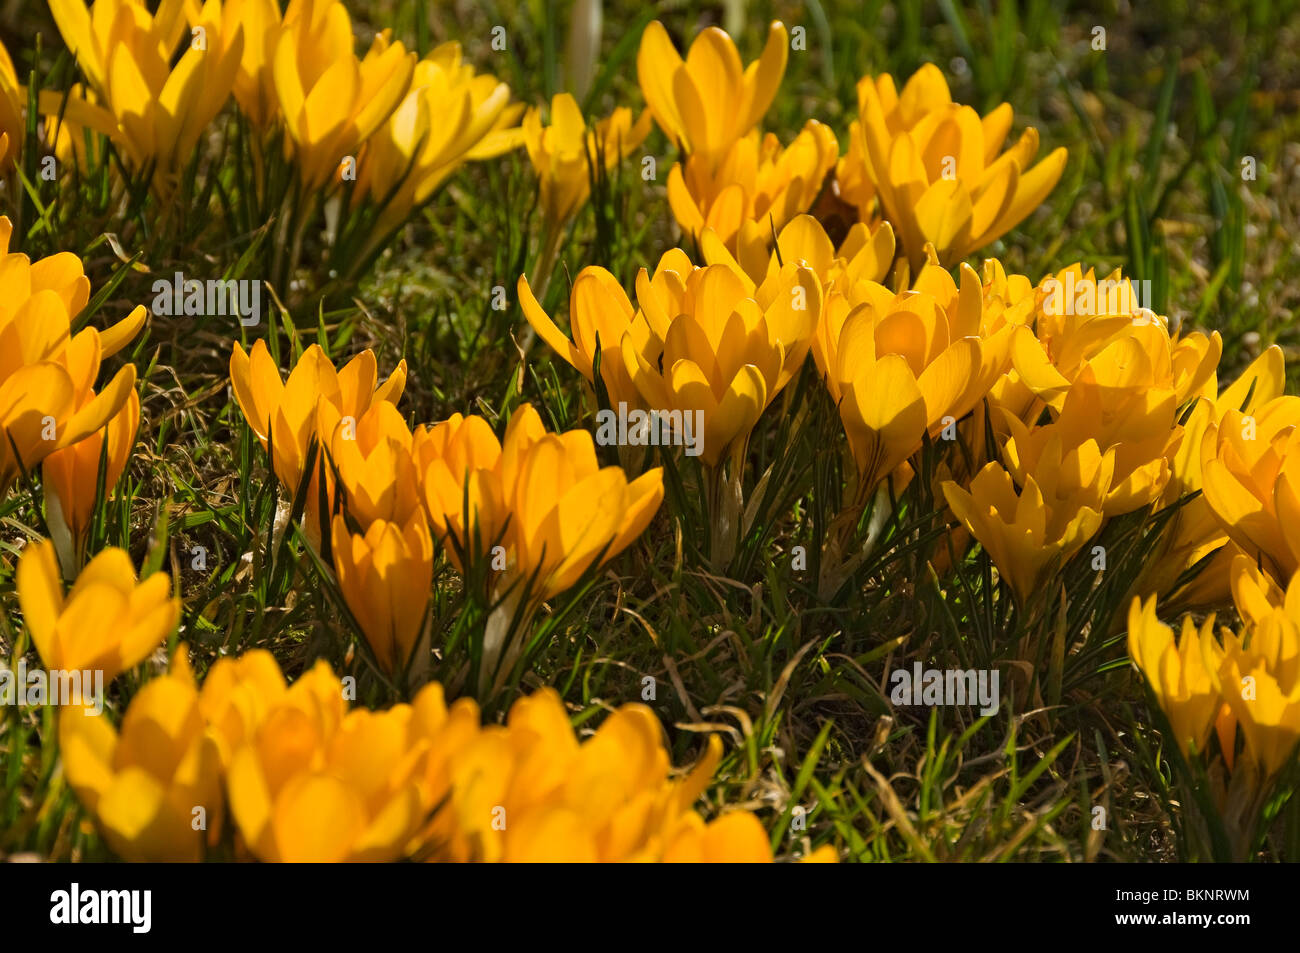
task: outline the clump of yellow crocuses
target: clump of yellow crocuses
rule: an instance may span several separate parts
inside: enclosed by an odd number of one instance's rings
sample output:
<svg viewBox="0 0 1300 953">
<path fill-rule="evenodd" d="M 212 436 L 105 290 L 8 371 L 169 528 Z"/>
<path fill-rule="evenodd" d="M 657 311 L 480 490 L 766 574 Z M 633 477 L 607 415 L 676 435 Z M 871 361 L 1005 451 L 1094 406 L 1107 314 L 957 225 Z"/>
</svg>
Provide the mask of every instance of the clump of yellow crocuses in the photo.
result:
<svg viewBox="0 0 1300 953">
<path fill-rule="evenodd" d="M 1300 574 L 1292 577 L 1284 591 L 1246 555 L 1236 555 L 1230 570 L 1233 600 L 1244 625 L 1238 633 L 1223 627 L 1216 639 L 1212 613 L 1199 627 L 1184 615 L 1179 639 L 1157 616 L 1156 598 L 1134 599 L 1129 616 L 1128 645 L 1132 657 L 1164 713 L 1185 758 L 1208 771 L 1217 817 L 1208 819 L 1220 826 L 1230 845 L 1233 860 L 1245 860 L 1252 850 L 1263 807 L 1278 777 L 1295 764 L 1300 737 Z M 1198 784 L 1201 775 L 1194 771 L 1191 783 Z M 1217 738 L 1217 758 L 1210 743 Z"/>
<path fill-rule="evenodd" d="M 761 135 L 757 127 L 775 96 L 786 68 L 788 35 L 782 22 L 772 22 L 761 58 L 744 68 L 733 40 L 718 27 L 709 27 L 695 36 L 684 60 L 675 50 L 663 26 L 657 20 L 645 27 L 638 54 L 638 76 L 644 97 L 659 127 L 681 152 L 681 160 L 671 168 L 667 183 L 669 206 L 683 232 L 698 239 L 707 228 L 733 253 L 760 242 L 765 251 L 776 231 L 812 206 L 838 156 L 838 142 L 828 126 L 811 119 L 788 146 L 783 147 L 774 134 Z"/>
<path fill-rule="evenodd" d="M 619 467 L 599 467 L 590 433 L 548 434 L 535 410 L 526 404 L 517 409 L 501 443 L 483 419 L 458 417 L 412 433 L 394 406 L 405 382 L 404 363 L 381 387 L 375 387 L 375 358 L 366 350 L 338 372 L 317 346 L 307 349 L 285 383 L 260 339 L 249 354 L 235 343 L 231 360 L 232 386 L 253 432 L 272 451 L 275 474 L 293 494 L 305 493 L 308 537 L 316 547 L 327 538 L 337 586 L 382 670 L 417 677 L 425 660 L 426 611 L 431 597 L 435 540 L 443 544 L 456 568 L 468 573 L 486 558 L 492 562 L 491 583 L 483 594 L 492 607 L 481 665 L 482 677 L 506 678 L 518 659 L 525 639 L 520 633 L 543 603 L 572 587 L 587 571 L 620 553 L 645 529 L 663 497 L 662 476 L 658 468 L 630 481 Z M 311 446 L 320 447 L 312 472 L 304 470 Z"/>
<path fill-rule="evenodd" d="M 131 861 L 195 861 L 219 842 L 227 811 L 237 851 L 268 862 L 390 861 L 405 858 L 467 862 L 772 862 L 768 836 L 754 815 L 737 809 L 707 823 L 693 808 L 721 760 L 722 746 L 715 735 L 688 776 L 674 781 L 659 722 L 648 707 L 631 703 L 616 710 L 586 739 L 577 739 L 559 695 L 547 688 L 516 701 L 503 725 L 483 725 L 477 704 L 467 697 L 448 705 L 441 684 L 429 683 L 409 702 L 378 711 L 350 706 L 347 687 L 322 660 L 288 686 L 274 658 L 262 649 L 218 662 L 198 689 L 182 644 L 167 674 L 153 679 L 136 695 L 116 730 L 106 716 L 69 712 L 61 721 L 61 747 L 70 783 L 118 856 Z M 836 851 L 824 846 L 806 859 L 833 863 Z"/>
<path fill-rule="evenodd" d="M 987 395 L 1001 460 L 989 463 L 969 491 L 950 479 L 941 489 L 962 523 L 987 550 L 1022 602 L 1038 589 L 1048 565 L 1061 566 L 1099 532 L 1106 520 L 1149 507 L 1171 507 L 1201 487 L 1201 435 L 1250 390 L 1258 401 L 1281 386 L 1275 356 L 1263 358 L 1220 398 L 1215 371 L 1223 345 L 1218 334 L 1170 334 L 1167 319 L 1143 306 L 1133 285 L 1117 271 L 1104 279 L 1077 264 L 1044 278 L 1030 297 L 1018 277 L 1013 320 L 1002 326 L 1010 335 L 1010 361 Z M 1167 562 L 1145 568 L 1133 583 L 1135 595 L 1166 590 L 1188 569 L 1226 543 L 1226 536 L 1212 524 L 1205 502 L 1196 498 L 1177 507 L 1167 534 Z M 1006 545 L 1023 534 L 1023 547 Z"/>
<path fill-rule="evenodd" d="M 571 343 L 538 304 L 525 275 L 518 282 L 524 313 L 535 330 L 591 382 L 598 352 L 603 381 L 612 401 L 656 413 L 656 419 L 694 423 L 691 453 L 706 466 L 707 499 L 712 527 L 711 558 L 720 567 L 731 560 L 741 528 L 743 501 L 741 478 L 750 434 L 766 408 L 801 369 L 822 313 L 822 287 L 814 270 L 792 262 L 772 270 L 757 285 L 734 261 L 695 267 L 683 251 L 674 250 L 664 255 L 652 279 L 643 268 L 638 276 L 636 313 L 616 280 L 601 268 L 586 268 L 574 285 L 569 316 L 575 339 Z M 685 446 L 684 433 L 672 438 Z"/>
<path fill-rule="evenodd" d="M 0 493 L 8 489 L 23 471 L 30 473 L 53 453 L 73 447 L 102 429 L 124 409 L 135 390 L 135 365 L 125 364 L 101 390 L 94 389 L 102 360 L 124 347 L 142 329 L 146 316 L 144 306 L 137 306 L 127 317 L 104 331 L 88 326 L 73 334 L 72 321 L 89 301 L 90 285 L 78 256 L 64 252 L 33 262 L 25 255 L 8 251 L 12 226 L 8 217 L 0 217 L 0 480 Z M 60 498 L 69 509 L 78 505 L 72 499 Z"/>
</svg>

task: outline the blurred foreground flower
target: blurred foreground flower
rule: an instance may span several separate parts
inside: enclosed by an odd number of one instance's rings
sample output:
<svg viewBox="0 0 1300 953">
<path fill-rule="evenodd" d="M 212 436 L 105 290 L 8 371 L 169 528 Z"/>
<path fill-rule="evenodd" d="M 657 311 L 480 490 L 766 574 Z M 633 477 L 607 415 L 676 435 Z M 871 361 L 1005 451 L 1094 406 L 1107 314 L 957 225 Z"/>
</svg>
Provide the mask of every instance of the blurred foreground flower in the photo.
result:
<svg viewBox="0 0 1300 953">
<path fill-rule="evenodd" d="M 447 705 L 441 684 L 429 683 L 411 701 L 382 711 L 349 708 L 347 687 L 322 660 L 289 686 L 271 654 L 261 649 L 217 662 L 198 692 L 181 646 L 168 674 L 154 679 L 135 696 L 116 732 L 105 717 L 66 716 L 59 721 L 62 754 L 70 785 L 103 830 L 110 847 L 126 860 L 196 860 L 221 832 L 223 795 L 236 830 L 236 848 L 266 862 L 390 861 L 410 857 L 437 861 L 476 862 L 772 862 L 768 835 L 753 814 L 736 809 L 708 823 L 693 809 L 721 759 L 722 747 L 715 735 L 689 775 L 674 781 L 661 725 L 649 707 L 627 704 L 607 716 L 591 736 L 578 740 L 558 693 L 546 688 L 515 702 L 504 725 L 483 725 L 478 705 L 467 697 Z M 837 852 L 826 845 L 804 859 L 834 863 Z"/>
<path fill-rule="evenodd" d="M 255 724 L 248 725 L 242 743 L 232 753 L 227 781 L 230 810 L 248 849 L 262 861 L 284 862 L 392 861 L 403 857 L 431 805 L 423 794 L 420 773 L 423 760 L 411 707 L 401 704 L 381 713 L 359 708 L 349 712 L 342 685 L 324 661 L 320 662 L 268 705 Z"/>
<path fill-rule="evenodd" d="M 222 808 L 220 758 L 217 743 L 201 716 L 195 683 L 183 643 L 173 657 L 169 674 L 151 680 L 133 698 L 118 732 L 111 726 L 107 716 L 65 712 L 59 720 L 59 741 L 64 771 L 74 792 L 101 828 L 111 849 L 125 860 L 136 862 L 193 862 L 201 859 L 205 845 L 215 844 L 220 837 Z"/>
<path fill-rule="evenodd" d="M 432 859 L 513 862 L 602 862 L 621 861 L 772 862 L 771 846 L 761 825 L 750 813 L 738 810 L 707 823 L 691 808 L 712 777 L 721 756 L 721 743 L 713 736 L 703 757 L 682 781 L 668 779 L 671 764 L 662 742 L 662 728 L 650 709 L 638 704 L 626 704 L 607 717 L 593 735 L 579 743 L 558 695 L 548 688 L 515 702 L 505 726 L 483 728 L 450 762 L 451 791 L 444 816 L 435 818 Z M 835 860 L 834 850 L 825 846 L 808 859 Z"/>
</svg>

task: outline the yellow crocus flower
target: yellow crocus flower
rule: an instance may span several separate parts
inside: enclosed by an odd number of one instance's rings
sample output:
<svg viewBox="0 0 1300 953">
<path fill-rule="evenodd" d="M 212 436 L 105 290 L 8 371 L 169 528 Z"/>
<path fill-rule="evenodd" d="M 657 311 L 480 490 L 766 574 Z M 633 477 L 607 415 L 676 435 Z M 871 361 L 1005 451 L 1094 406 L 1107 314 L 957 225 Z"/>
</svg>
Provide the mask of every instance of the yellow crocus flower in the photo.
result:
<svg viewBox="0 0 1300 953">
<path fill-rule="evenodd" d="M 139 582 L 128 553 L 118 548 L 105 549 L 87 564 L 66 594 L 54 546 L 47 540 L 28 544 L 19 560 L 16 577 L 20 605 L 26 629 L 46 668 L 70 671 L 101 670 L 105 684 L 125 670 L 135 667 L 153 652 L 177 626 L 181 609 L 180 600 L 171 596 L 171 581 L 165 573 L 156 573 Z"/>
<path fill-rule="evenodd" d="M 1280 660 L 1281 671 L 1252 644 L 1250 651 L 1228 651 L 1219 672 L 1224 697 L 1245 739 L 1245 750 L 1266 779 L 1272 779 L 1293 761 L 1300 738 L 1300 680 L 1294 675 L 1300 652 L 1300 639 L 1295 622 L 1285 626 L 1270 620 L 1256 629 L 1252 637 L 1255 642 L 1271 641 L 1276 650 L 1282 653 Z"/>
<path fill-rule="evenodd" d="M 653 21 L 643 31 L 637 59 L 638 80 L 649 109 L 664 134 L 687 155 L 699 156 L 707 163 L 716 163 L 738 141 L 757 125 L 770 107 L 784 74 L 788 55 L 788 35 L 783 23 L 772 21 L 761 58 L 743 67 L 733 40 L 722 30 L 712 26 L 696 35 L 683 61 L 660 21 Z"/>
<path fill-rule="evenodd" d="M 93 433 L 77 443 L 48 455 L 41 466 L 48 524 L 62 561 L 69 568 L 80 564 L 80 553 L 89 532 L 96 502 L 101 456 L 105 461 L 104 496 L 110 495 L 124 471 L 134 445 L 140 421 L 140 400 L 137 392 L 132 389 L 126 401 L 101 432 Z"/>
<path fill-rule="evenodd" d="M 1135 597 L 1130 609 L 1128 625 L 1128 645 L 1130 654 L 1151 687 L 1174 732 L 1176 742 L 1185 750 L 1204 754 L 1221 705 L 1215 674 L 1223 658 L 1223 649 L 1214 637 L 1212 614 L 1198 628 L 1189 616 L 1184 616 L 1179 639 L 1175 643 L 1174 630 L 1157 619 L 1155 596 L 1144 601 Z"/>
<path fill-rule="evenodd" d="M 90 286 L 78 257 L 70 253 L 59 253 L 32 263 L 26 255 L 7 252 L 12 226 L 8 218 L 0 217 L 0 376 L 0 492 L 7 489 L 23 470 L 30 472 L 51 454 L 74 445 L 103 428 L 126 404 L 135 387 L 135 368 L 130 363 L 121 368 L 101 391 L 94 390 L 102 359 L 125 346 L 141 329 L 147 316 L 143 306 L 138 306 L 126 318 L 102 332 L 90 326 L 72 334 L 72 320 L 89 300 Z"/>
<path fill-rule="evenodd" d="M 423 498 L 435 530 L 446 539 L 458 565 L 489 555 L 488 547 L 494 547 L 490 600 L 500 603 L 487 624 L 482 677 L 508 673 L 523 648 L 523 640 L 510 634 L 545 602 L 572 587 L 588 570 L 615 557 L 645 530 L 663 498 L 662 468 L 655 468 L 630 481 L 619 466 L 600 467 L 590 432 L 576 430 L 558 434 L 548 433 L 532 406 L 524 403 L 513 413 L 501 444 L 482 426 L 459 418 L 437 426 L 419 439 L 416 454 L 422 468 Z"/>
<path fill-rule="evenodd" d="M 134 696 L 117 732 L 103 715 L 68 713 L 58 720 L 62 766 L 72 789 L 103 831 L 107 843 L 122 859 L 133 862 L 196 862 L 202 858 L 205 845 L 217 843 L 221 829 L 222 798 L 218 744 L 201 716 L 196 685 L 186 657 L 188 651 L 182 644 L 173 658 L 169 673 L 152 680 Z"/>
<path fill-rule="evenodd" d="M 677 829 L 666 838 L 668 842 L 662 860 L 666 863 L 772 863 L 772 852 L 767 835 L 757 817 L 745 810 L 727 813 L 707 823 L 694 812 L 683 815 Z M 833 863 L 839 860 L 833 847 L 826 846 L 818 849 L 805 858 L 803 862 L 822 863 Z"/>
<path fill-rule="evenodd" d="M 1250 558 L 1239 554 L 1231 560 L 1230 583 L 1233 603 L 1239 615 L 1248 626 L 1259 626 L 1267 619 L 1279 613 L 1284 617 L 1300 620 L 1300 585 L 1289 585 L 1284 592 L 1270 576 L 1259 569 Z"/>
<path fill-rule="evenodd" d="M 397 705 L 385 711 L 347 710 L 343 687 L 326 662 L 321 661 L 271 704 L 232 755 L 227 781 L 230 810 L 249 851 L 261 861 L 278 862 L 392 861 L 405 856 L 431 805 L 424 793 L 422 751 L 410 705 Z"/>
<path fill-rule="evenodd" d="M 639 147 L 650 130 L 651 116 L 646 110 L 634 122 L 630 108 L 621 107 L 589 129 L 576 100 L 567 92 L 553 97 L 550 108 L 550 125 L 543 127 L 539 109 L 532 108 L 525 114 L 522 127 L 524 143 L 539 182 L 541 209 L 550 228 L 560 228 L 576 215 L 589 198 L 593 171 L 602 167 L 607 172 Z"/>
<path fill-rule="evenodd" d="M 199 695 L 199 708 L 217 743 L 224 773 L 228 768 L 234 752 L 265 717 L 271 706 L 281 698 L 289 688 L 275 658 L 265 649 L 256 649 L 237 656 L 219 658 L 208 672 Z"/>
<path fill-rule="evenodd" d="M 882 480 L 921 448 L 926 432 L 934 436 L 973 410 L 1006 368 L 1015 325 L 1003 322 L 994 331 L 986 320 L 984 288 L 974 270 L 963 264 L 960 287 L 943 268 L 931 264 L 919 274 L 913 290 L 897 294 L 872 281 L 861 281 L 831 296 L 812 346 L 815 359 L 841 416 L 857 468 L 856 502 L 863 505 Z"/>
<path fill-rule="evenodd" d="M 98 394 L 92 387 L 102 353 L 99 335 L 92 327 L 67 338 L 68 316 L 52 291 L 37 292 L 15 312 L 8 324 L 0 314 L 0 428 L 0 488 L 7 489 L 23 470 L 30 472 L 53 452 L 70 447 L 99 430 L 120 411 L 134 392 L 135 367 L 127 363 Z M 39 361 L 24 363 L 25 355 L 40 347 L 57 348 Z"/>
<path fill-rule="evenodd" d="M 348 10 L 337 0 L 291 0 L 275 51 L 273 74 L 279 106 L 288 135 L 285 148 L 294 156 L 303 190 L 310 191 L 328 185 L 348 157 L 356 158 L 362 145 L 392 113 L 408 91 L 417 59 L 399 42 L 389 42 L 388 31 L 376 35 L 366 57 L 359 59 L 353 51 L 354 39 Z"/>
<path fill-rule="evenodd" d="M 429 683 L 408 703 L 380 711 L 350 709 L 343 684 L 322 660 L 290 686 L 266 650 L 219 660 L 197 691 L 182 649 L 169 675 L 153 680 L 135 697 L 117 734 L 103 718 L 64 717 L 60 722 L 65 769 L 78 796 L 96 818 L 113 850 L 129 860 L 193 860 L 201 856 L 205 837 L 191 824 L 196 806 L 206 808 L 209 844 L 215 841 L 221 826 L 221 776 L 239 847 L 266 862 L 382 861 L 409 858 L 460 862 L 772 862 L 767 832 L 753 815 L 738 809 L 706 823 L 693 807 L 721 761 L 722 745 L 712 736 L 695 767 L 675 779 L 658 718 L 642 704 L 623 705 L 586 737 L 577 738 L 559 694 L 547 688 L 516 700 L 503 725 L 484 725 L 473 698 L 447 703 L 441 684 Z M 835 862 L 835 849 L 824 846 L 805 860 Z"/>
<path fill-rule="evenodd" d="M 850 130 L 850 151 L 840 166 L 840 180 L 848 183 L 848 197 L 864 214 L 876 197 L 896 231 L 915 272 L 925 262 L 925 244 L 932 243 L 942 264 L 949 267 L 996 240 L 1024 219 L 1046 198 L 1061 177 L 1068 153 L 1060 147 L 1036 164 L 1032 164 L 1040 146 L 1038 132 L 1028 127 L 1014 146 L 998 155 L 1012 122 L 1012 109 L 1004 103 L 982 118 L 974 109 L 954 103 L 942 72 L 932 64 L 924 64 L 898 92 L 892 76 L 866 77 L 858 83 L 859 115 Z"/>
<path fill-rule="evenodd" d="M 226 23 L 238 24 L 243 40 L 241 53 L 233 84 L 232 91 L 238 105 L 255 129 L 265 132 L 278 117 L 278 102 L 275 90 L 273 69 L 275 52 L 282 29 L 280 5 L 276 0 L 224 0 L 224 6 L 219 13 L 223 27 L 220 35 L 227 36 L 234 32 Z"/>
<path fill-rule="evenodd" d="M 465 740 L 447 762 L 449 797 L 434 825 L 445 835 L 431 840 L 432 859 L 489 862 L 701 862 L 772 862 L 772 854 L 766 834 L 754 816 L 738 810 L 706 824 L 692 808 L 712 776 L 721 757 L 721 743 L 713 736 L 697 765 L 680 781 L 669 780 L 670 762 L 658 720 L 646 706 L 628 703 L 611 714 L 590 737 L 578 742 L 557 693 L 543 689 L 514 703 L 504 727 L 486 728 Z M 834 850 L 823 849 L 809 859 L 834 860 Z"/>
<path fill-rule="evenodd" d="M 521 275 L 517 284 L 521 307 L 528 322 L 541 338 L 594 387 L 594 369 L 598 357 L 602 380 L 611 403 L 638 407 L 643 403 L 621 356 L 623 338 L 629 334 L 637 351 L 645 354 L 655 333 L 662 334 L 667 322 L 667 314 L 684 295 L 684 281 L 696 268 L 681 249 L 671 249 L 662 256 L 652 276 L 641 268 L 636 283 L 640 308 L 650 307 L 648 312 L 634 307 L 618 280 L 604 268 L 589 265 L 578 274 L 570 292 L 569 319 L 572 335 L 571 341 L 542 309 L 526 276 Z"/>
<path fill-rule="evenodd" d="M 1278 396 L 1249 413 L 1227 408 L 1221 419 L 1206 426 L 1201 445 L 1203 496 L 1226 534 L 1248 554 L 1264 561 L 1276 580 L 1288 580 L 1300 566 L 1300 433 L 1300 397 Z"/>
<path fill-rule="evenodd" d="M 832 130 L 815 120 L 809 120 L 788 147 L 783 148 L 772 132 L 761 138 L 756 130 L 736 142 L 715 162 L 704 156 L 691 156 L 671 168 L 666 186 L 670 207 L 683 233 L 697 236 L 706 229 L 712 229 L 729 249 L 735 251 L 741 242 L 751 243 L 759 237 L 766 241 L 798 214 L 808 211 L 820 191 L 824 177 L 834 165 L 839 148 Z"/>
<path fill-rule="evenodd" d="M 990 462 L 975 476 L 968 491 L 954 481 L 942 482 L 942 491 L 952 511 L 965 528 L 980 542 L 1023 606 L 1042 586 L 1051 572 L 1058 571 L 1099 529 L 1102 521 L 1101 502 L 1108 480 L 1107 467 L 1093 444 L 1044 460 L 1043 473 L 1059 485 L 1042 487 L 1034 475 L 1026 475 L 1023 488 L 1018 492 L 1011 476 L 998 462 Z M 1059 442 L 1052 445 L 1059 453 Z"/>
<path fill-rule="evenodd" d="M 464 416 L 457 414 L 430 427 L 417 428 L 413 441 L 413 450 L 422 501 L 434 532 L 458 570 L 465 573 L 465 567 L 478 561 L 491 547 L 501 542 L 507 517 L 497 471 L 501 453 L 501 445 L 487 421 L 476 415 Z"/>
<path fill-rule="evenodd" d="M 233 346 L 229 369 L 233 392 L 249 426 L 265 450 L 272 443 L 275 473 L 291 495 L 296 492 L 304 475 L 303 469 L 310 442 L 317 437 L 318 403 L 327 401 L 341 417 L 358 420 L 375 401 L 399 401 L 406 383 L 406 364 L 403 360 L 385 382 L 377 386 L 377 364 L 372 350 L 364 350 L 338 371 L 317 344 L 308 347 L 284 381 L 264 341 L 259 339 L 247 353 L 237 341 Z M 307 506 L 315 506 L 314 493 L 307 492 Z"/>
<path fill-rule="evenodd" d="M 1206 429 L 1232 408 L 1248 413 L 1283 393 L 1284 369 L 1281 349 L 1275 345 L 1265 350 L 1233 383 L 1219 392 L 1217 374 L 1211 373 L 1202 391 L 1210 396 L 1194 397 L 1192 410 L 1181 425 L 1185 434 L 1171 460 L 1171 477 L 1158 505 L 1162 508 L 1181 502 L 1161 537 L 1158 548 L 1147 563 L 1133 593 L 1160 593 L 1166 612 L 1175 608 L 1214 607 L 1226 603 L 1229 594 L 1230 568 L 1242 550 L 1223 530 L 1203 492 L 1202 446 Z M 1213 553 L 1212 558 L 1195 577 L 1176 590 L 1171 589 L 1183 573 Z M 1198 494 L 1188 502 L 1182 499 L 1193 494 Z"/>
<path fill-rule="evenodd" d="M 332 553 L 339 589 L 381 667 L 390 675 L 403 671 L 412 660 L 425 625 L 426 610 L 432 593 L 433 565 L 433 546 L 423 512 L 415 508 L 402 524 L 379 518 L 370 523 L 364 535 L 350 532 L 343 514 L 335 515 L 332 524 Z"/>
<path fill-rule="evenodd" d="M 1091 440 L 1114 459 L 1114 476 L 1103 507 L 1107 517 L 1134 511 L 1160 498 L 1171 478 L 1172 460 L 1185 434 L 1177 422 L 1177 397 L 1169 369 L 1169 350 L 1154 326 L 1148 326 L 1145 343 L 1139 335 L 1119 337 L 1084 364 L 1064 395 L 1059 416 L 1051 423 L 1031 429 L 1010 413 L 1003 417 L 1011 432 L 1007 443 L 1007 460 L 1018 477 L 1041 470 L 1037 455 L 1048 440 L 1057 435 L 1067 449 Z"/>
<path fill-rule="evenodd" d="M 230 97 L 245 41 L 240 24 L 227 16 L 223 25 L 220 0 L 209 0 L 200 8 L 183 0 L 165 0 L 153 15 L 141 0 L 94 0 L 89 11 L 80 0 L 51 0 L 51 11 L 64 38 L 99 99 L 117 123 L 117 139 L 136 168 L 154 167 L 156 180 L 168 189 L 172 179 L 193 153 L 202 134 Z M 193 20 L 185 51 L 173 67 L 170 63 L 185 32 L 187 16 Z"/>
<path fill-rule="evenodd" d="M 701 415 L 704 431 L 698 454 L 704 463 L 715 468 L 728 456 L 741 460 L 751 431 L 762 413 L 802 366 L 822 311 L 822 288 L 813 270 L 788 263 L 755 288 L 744 274 L 723 263 L 694 269 L 687 274 L 673 273 L 661 293 L 649 282 L 638 281 L 638 300 L 651 332 L 644 342 L 626 334 L 620 342 L 624 366 L 644 405 L 660 412 Z"/>
<path fill-rule="evenodd" d="M 759 223 L 749 223 L 741 228 L 735 255 L 715 231 L 707 227 L 700 237 L 701 251 L 706 264 L 728 264 L 756 287 L 788 261 L 805 265 L 816 274 L 826 294 L 834 290 L 845 290 L 860 281 L 882 282 L 886 277 L 893 263 L 895 247 L 893 231 L 887 221 L 870 228 L 864 223 L 853 224 L 837 250 L 820 222 L 811 215 L 800 213 L 783 226 L 777 236 L 775 250 L 771 247 L 770 232 L 765 236 Z"/>
<path fill-rule="evenodd" d="M 1271 779 L 1290 762 L 1300 741 L 1300 574 L 1288 580 L 1285 591 L 1247 555 L 1237 555 L 1230 565 L 1232 598 L 1246 626 L 1243 637 L 1227 636 L 1217 675 L 1219 689 L 1235 723 L 1241 726 L 1248 757 L 1262 772 L 1265 780 Z"/>
<path fill-rule="evenodd" d="M 0 174 L 8 175 L 14 167 L 25 133 L 24 117 L 26 104 L 26 95 L 19 81 L 12 61 L 6 48 L 0 42 Z"/>
<path fill-rule="evenodd" d="M 75 147 L 84 151 L 84 143 L 74 140 L 73 130 L 80 136 L 82 128 L 87 126 L 104 135 L 115 137 L 118 133 L 116 123 L 108 112 L 86 99 L 81 84 L 75 84 L 66 94 L 61 90 L 48 89 L 39 91 L 37 108 L 44 117 L 40 132 L 46 145 L 52 144 L 59 161 L 71 159 Z M 8 52 L 0 42 L 0 175 L 7 175 L 15 168 L 26 134 L 26 114 L 29 96 L 27 88 L 22 84 Z"/>
<path fill-rule="evenodd" d="M 571 587 L 593 564 L 611 559 L 640 536 L 656 512 L 663 497 L 662 470 L 656 467 L 630 481 L 619 466 L 599 466 L 591 433 L 581 430 L 547 434 L 533 406 L 526 404 L 516 410 L 505 437 L 499 467 L 503 502 L 510 513 L 508 561 L 522 578 L 535 581 L 534 598 L 546 600 Z"/>
<path fill-rule="evenodd" d="M 1089 361 L 1122 338 L 1135 338 L 1148 356 L 1152 373 L 1173 392 L 1180 407 L 1190 396 L 1201 393 L 1214 374 L 1222 349 L 1222 339 L 1216 331 L 1208 337 L 1198 332 L 1175 339 L 1168 333 L 1167 319 L 1143 307 L 1133 284 L 1117 270 L 1099 280 L 1091 268 L 1085 273 L 1077 263 L 1041 281 L 1035 292 L 1034 335 L 1017 340 L 1014 356 L 1016 370 L 1030 390 L 1053 410 L 1059 411 L 1071 383 Z"/>
<path fill-rule="evenodd" d="M 359 418 L 343 417 L 336 405 L 323 401 L 318 405 L 316 433 L 321 434 L 327 453 L 326 468 L 328 499 L 334 500 L 337 488 L 343 492 L 343 508 L 363 531 L 378 519 L 404 524 L 419 507 L 416 466 L 412 454 L 412 435 L 394 404 L 386 400 L 377 400 Z"/>
<path fill-rule="evenodd" d="M 375 231 L 384 236 L 415 208 L 425 203 L 440 185 L 467 161 L 491 158 L 518 147 L 524 140 L 523 130 L 515 125 L 524 107 L 510 102 L 510 88 L 489 74 L 476 74 L 470 65 L 463 62 L 460 44 L 451 41 L 438 46 L 414 67 L 409 91 L 390 115 L 367 140 L 360 159 L 354 205 L 366 196 L 385 207 Z"/>
</svg>

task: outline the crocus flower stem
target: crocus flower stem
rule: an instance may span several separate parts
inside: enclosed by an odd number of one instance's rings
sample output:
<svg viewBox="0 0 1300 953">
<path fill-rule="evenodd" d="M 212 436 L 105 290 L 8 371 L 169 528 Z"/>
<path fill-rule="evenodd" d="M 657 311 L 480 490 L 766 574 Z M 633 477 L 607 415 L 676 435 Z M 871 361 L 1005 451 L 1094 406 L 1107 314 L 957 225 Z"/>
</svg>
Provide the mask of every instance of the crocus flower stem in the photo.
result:
<svg viewBox="0 0 1300 953">
<path fill-rule="evenodd" d="M 255 198 L 259 206 L 265 201 L 267 190 L 265 161 L 263 155 L 261 136 L 255 131 L 246 126 L 244 128 L 250 147 L 254 180 Z"/>
<path fill-rule="evenodd" d="M 292 240 L 287 273 L 284 277 L 284 287 L 289 295 L 293 277 L 296 273 L 301 259 L 303 241 L 308 223 L 313 219 L 317 208 L 318 198 L 314 192 L 307 196 L 300 196 L 300 200 L 295 206 L 296 218 L 292 233 Z"/>
<path fill-rule="evenodd" d="M 710 561 L 716 570 L 724 570 L 730 563 L 735 554 L 744 504 L 743 489 L 741 483 L 742 466 L 739 458 L 733 456 L 729 468 L 722 465 L 705 467 L 711 533 L 710 540 Z"/>
<path fill-rule="evenodd" d="M 544 300 L 558 257 L 559 252 L 567 226 L 567 222 L 547 219 L 535 269 L 536 296 L 540 300 Z"/>
<path fill-rule="evenodd" d="M 565 222 L 556 223 L 547 218 L 534 272 L 536 277 L 536 299 L 540 301 L 544 300 L 557 259 L 559 249 L 565 229 Z M 536 332 L 531 324 L 524 329 L 520 346 L 525 353 L 529 352 L 536 337 Z"/>
</svg>

